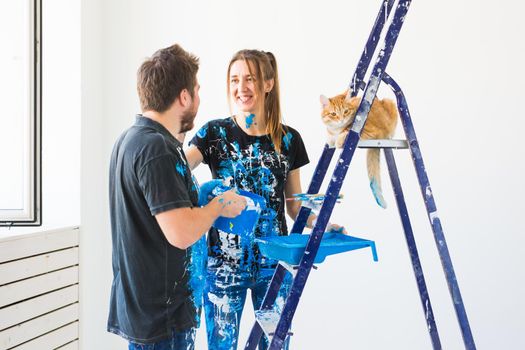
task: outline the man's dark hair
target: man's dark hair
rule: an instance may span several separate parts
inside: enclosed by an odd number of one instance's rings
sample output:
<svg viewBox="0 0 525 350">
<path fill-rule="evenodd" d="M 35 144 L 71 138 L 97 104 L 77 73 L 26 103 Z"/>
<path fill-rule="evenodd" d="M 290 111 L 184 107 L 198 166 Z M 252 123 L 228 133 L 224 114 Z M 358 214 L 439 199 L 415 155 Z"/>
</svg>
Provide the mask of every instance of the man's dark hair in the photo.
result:
<svg viewBox="0 0 525 350">
<path fill-rule="evenodd" d="M 142 111 L 152 110 L 160 113 L 165 112 L 185 88 L 193 98 L 196 81 L 196 76 L 199 66 L 199 59 L 194 55 L 187 52 L 177 44 L 166 48 L 156 51 L 153 56 L 145 61 L 138 70 L 137 87 L 139 97 Z"/>
</svg>

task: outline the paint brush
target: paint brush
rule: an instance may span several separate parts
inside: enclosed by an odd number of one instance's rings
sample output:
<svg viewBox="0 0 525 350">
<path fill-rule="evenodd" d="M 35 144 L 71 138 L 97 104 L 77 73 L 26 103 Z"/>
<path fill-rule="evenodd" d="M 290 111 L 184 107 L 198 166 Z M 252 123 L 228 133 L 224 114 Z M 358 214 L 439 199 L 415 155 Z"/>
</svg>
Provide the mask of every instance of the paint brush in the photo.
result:
<svg viewBox="0 0 525 350">
<path fill-rule="evenodd" d="M 327 195 L 323 194 L 313 194 L 301 193 L 299 194 L 293 194 L 293 197 L 287 198 L 285 199 L 288 201 L 324 201 Z M 344 196 L 343 194 L 339 194 L 337 198 L 337 202 L 341 202 L 340 201 Z"/>
</svg>

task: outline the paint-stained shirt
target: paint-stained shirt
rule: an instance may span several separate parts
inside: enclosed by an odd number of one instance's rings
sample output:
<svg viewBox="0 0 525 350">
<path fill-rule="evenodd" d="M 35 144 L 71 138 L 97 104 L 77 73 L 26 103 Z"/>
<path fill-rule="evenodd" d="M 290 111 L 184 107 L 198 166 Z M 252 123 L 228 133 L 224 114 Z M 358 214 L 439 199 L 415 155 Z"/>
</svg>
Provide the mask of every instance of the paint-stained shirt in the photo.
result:
<svg viewBox="0 0 525 350">
<path fill-rule="evenodd" d="M 138 116 L 134 125 L 122 134 L 114 146 L 111 158 L 109 184 L 110 212 L 113 250 L 112 254 L 113 276 L 108 323 L 108 331 L 118 334 L 129 340 L 139 343 L 155 342 L 170 337 L 172 329 L 183 330 L 196 326 L 196 304 L 190 286 L 192 282 L 192 249 L 180 250 L 168 242 L 155 219 L 155 215 L 176 208 L 197 206 L 198 189 L 193 179 L 180 143 L 160 124 L 146 117 Z"/>
<path fill-rule="evenodd" d="M 238 126 L 232 117 L 227 118 L 210 121 L 198 131 L 190 143 L 198 148 L 203 157 L 203 162 L 208 165 L 212 173 L 213 178 L 230 179 L 230 186 L 260 195 L 266 200 L 267 207 L 261 214 L 254 237 L 282 235 L 288 234 L 285 216 L 285 200 L 284 189 L 289 172 L 310 162 L 302 139 L 298 131 L 288 126 L 283 126 L 285 131 L 282 137 L 281 152 L 277 153 L 269 135 L 259 136 L 248 135 Z M 276 263 L 267 260 L 259 254 L 256 245 L 251 242 L 240 242 L 239 236 L 225 234 L 212 227 L 209 232 L 208 240 L 209 244 L 208 255 L 224 260 L 233 260 L 250 265 L 257 264 L 272 265 Z"/>
</svg>

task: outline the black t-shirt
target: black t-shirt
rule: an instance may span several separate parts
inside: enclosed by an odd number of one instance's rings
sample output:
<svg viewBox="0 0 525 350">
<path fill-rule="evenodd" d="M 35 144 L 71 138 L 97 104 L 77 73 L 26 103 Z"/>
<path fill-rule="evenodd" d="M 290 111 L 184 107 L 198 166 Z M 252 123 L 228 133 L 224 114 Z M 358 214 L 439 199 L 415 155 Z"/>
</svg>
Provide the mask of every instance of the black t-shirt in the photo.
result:
<svg viewBox="0 0 525 350">
<path fill-rule="evenodd" d="M 141 343 L 154 342 L 168 337 L 173 329 L 184 330 L 196 325 L 196 307 L 190 286 L 194 268 L 192 264 L 192 249 L 182 250 L 171 245 L 164 236 L 154 216 L 170 209 L 197 206 L 198 193 L 180 143 L 160 124 L 146 117 L 138 116 L 134 125 L 122 134 L 115 144 L 111 157 L 109 182 L 110 211 L 113 252 L 113 277 L 108 324 L 108 331 L 118 334 L 129 340 Z"/>
<path fill-rule="evenodd" d="M 288 234 L 285 216 L 285 204 L 284 191 L 288 174 L 292 170 L 299 168 L 309 162 L 306 150 L 300 134 L 293 128 L 284 125 L 285 133 L 282 138 L 281 153 L 277 153 L 269 136 L 252 136 L 245 133 L 236 123 L 233 117 L 218 119 L 209 122 L 201 128 L 190 142 L 198 148 L 203 157 L 203 162 L 208 165 L 212 173 L 213 178 L 225 179 L 230 178 L 230 185 L 260 195 L 266 199 L 267 209 L 261 213 L 258 225 L 255 230 L 255 237 L 283 235 Z M 230 261 L 233 257 L 226 250 L 238 251 L 239 247 L 243 250 L 240 262 L 250 265 L 254 263 L 276 263 L 267 261 L 260 256 L 253 242 L 239 242 L 238 236 L 230 237 L 221 240 L 220 234 L 213 226 L 208 235 L 209 249 L 208 255 Z"/>
</svg>

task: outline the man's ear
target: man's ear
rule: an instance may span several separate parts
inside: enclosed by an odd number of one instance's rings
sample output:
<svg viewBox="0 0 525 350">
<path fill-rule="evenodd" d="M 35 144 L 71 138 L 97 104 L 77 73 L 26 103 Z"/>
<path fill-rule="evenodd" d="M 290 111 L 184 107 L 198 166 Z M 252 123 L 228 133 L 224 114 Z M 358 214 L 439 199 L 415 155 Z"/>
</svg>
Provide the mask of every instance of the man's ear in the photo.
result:
<svg viewBox="0 0 525 350">
<path fill-rule="evenodd" d="M 191 97 L 188 90 L 187 89 L 183 89 L 180 93 L 178 97 L 179 102 L 182 107 L 186 107 L 191 104 Z"/>
</svg>

